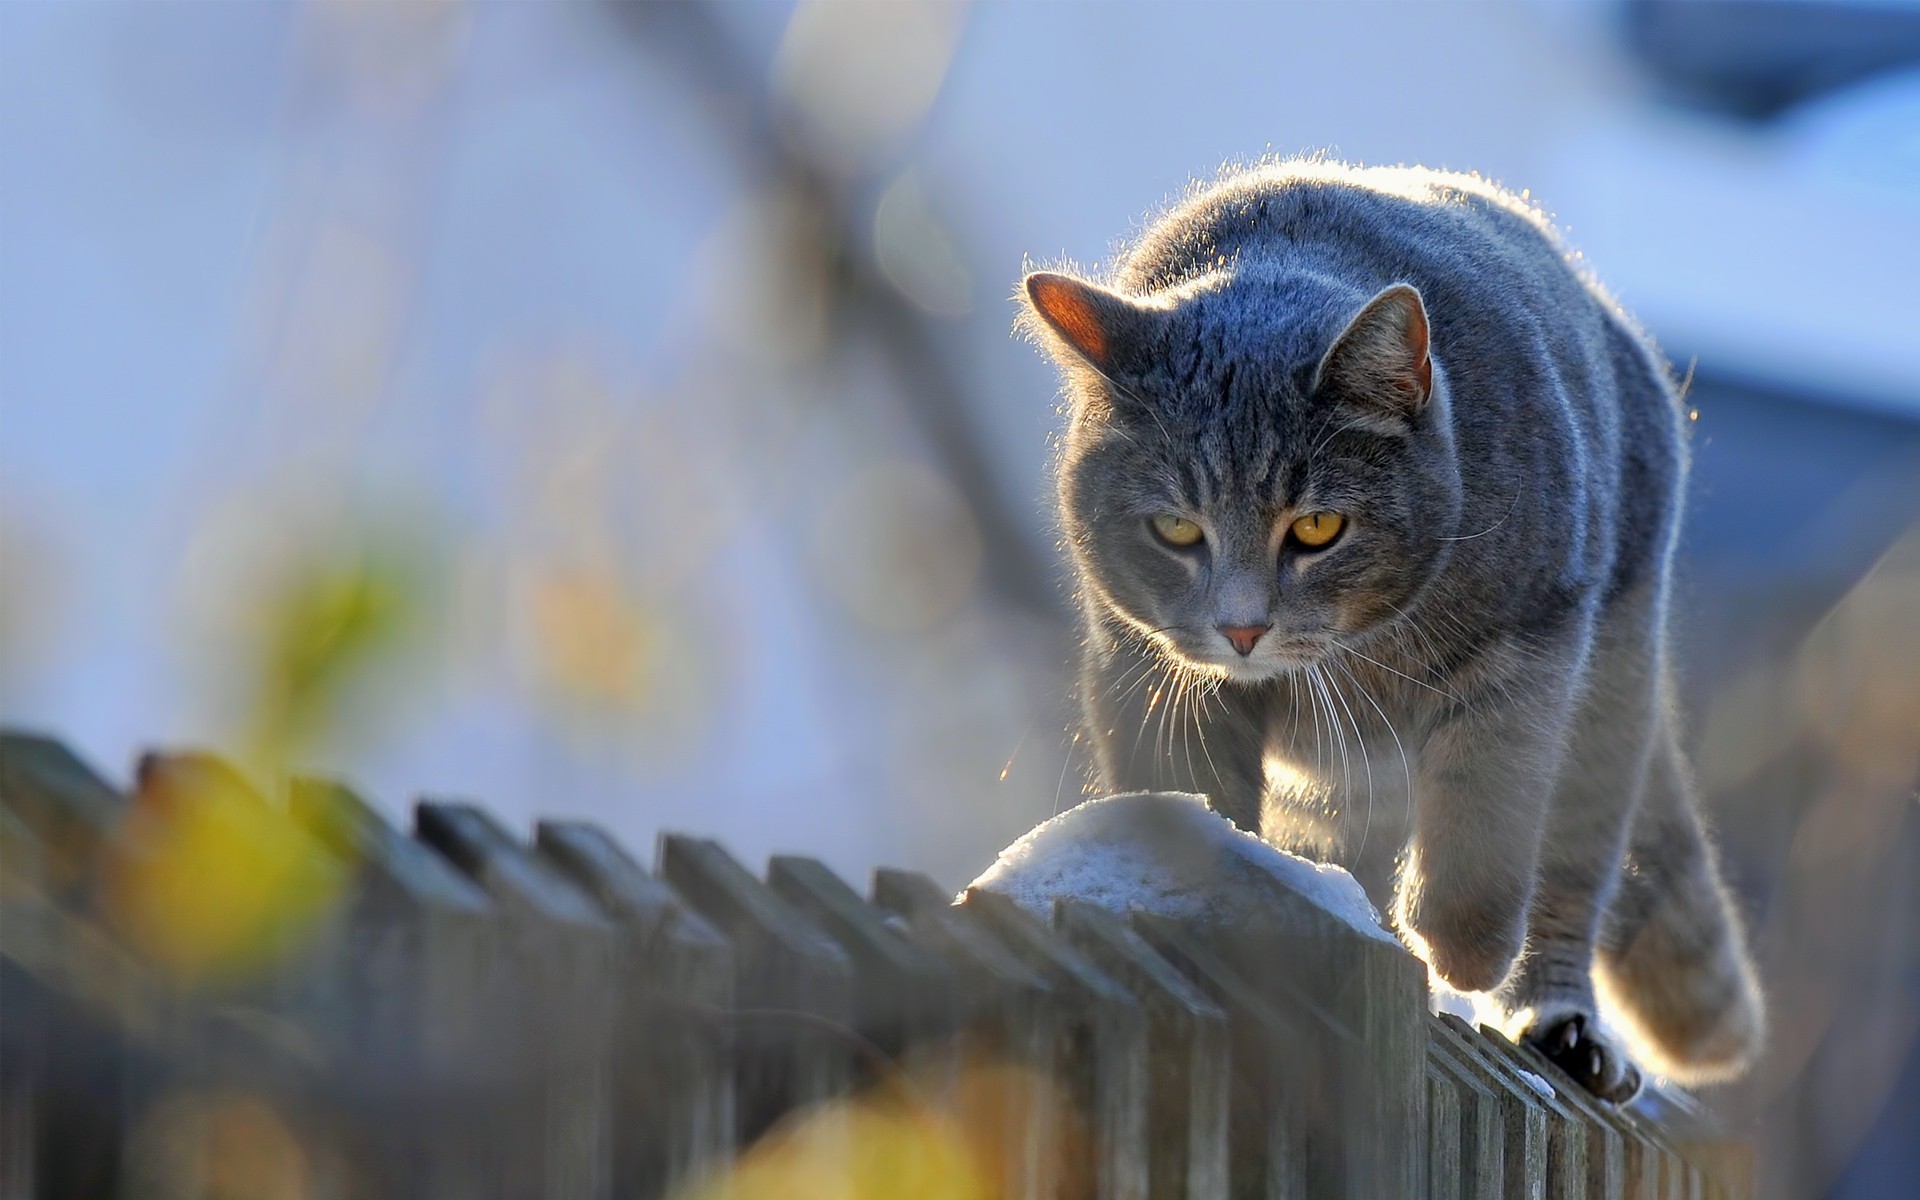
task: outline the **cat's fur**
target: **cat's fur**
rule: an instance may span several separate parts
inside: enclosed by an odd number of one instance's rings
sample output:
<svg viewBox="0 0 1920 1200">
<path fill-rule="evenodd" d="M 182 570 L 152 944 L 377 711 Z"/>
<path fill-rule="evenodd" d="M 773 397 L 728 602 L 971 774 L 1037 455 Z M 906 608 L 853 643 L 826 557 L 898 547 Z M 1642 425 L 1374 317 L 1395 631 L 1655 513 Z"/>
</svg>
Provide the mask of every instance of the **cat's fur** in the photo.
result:
<svg viewBox="0 0 1920 1200">
<path fill-rule="evenodd" d="M 1098 283 L 1069 273 L 1033 273 L 1022 286 L 1023 326 L 1051 352 L 1066 380 L 1068 423 L 1058 464 L 1059 511 L 1085 617 L 1084 714 L 1100 790 L 1200 790 L 1242 827 L 1351 865 L 1440 977 L 1460 990 L 1495 992 L 1516 1027 L 1603 1097 L 1630 1097 L 1639 1074 L 1595 1020 L 1596 976 L 1643 1061 L 1684 1081 L 1725 1077 L 1745 1067 L 1761 1039 L 1762 1005 L 1741 932 L 1702 828 L 1676 738 L 1665 628 L 1687 462 L 1685 418 L 1663 359 L 1530 204 L 1475 177 L 1413 169 L 1364 169 L 1315 160 L 1263 163 L 1199 188 L 1148 227 Z M 1319 509 L 1343 514 L 1348 525 L 1331 546 L 1311 552 L 1285 540 L 1289 521 Z M 1205 541 L 1179 550 L 1151 532 L 1159 514 L 1199 522 Z M 1272 626 L 1244 655 L 1219 628 Z"/>
</svg>

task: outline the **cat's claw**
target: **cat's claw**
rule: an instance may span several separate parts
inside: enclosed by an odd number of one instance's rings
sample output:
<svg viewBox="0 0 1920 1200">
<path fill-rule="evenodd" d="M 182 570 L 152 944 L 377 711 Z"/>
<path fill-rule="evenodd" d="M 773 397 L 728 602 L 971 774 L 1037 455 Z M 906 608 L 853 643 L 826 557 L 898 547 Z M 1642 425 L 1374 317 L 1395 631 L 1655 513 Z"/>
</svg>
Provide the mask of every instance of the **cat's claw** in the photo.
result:
<svg viewBox="0 0 1920 1200">
<path fill-rule="evenodd" d="M 1536 1026 L 1525 1033 L 1522 1038 L 1593 1095 L 1614 1104 L 1626 1104 L 1636 1097 L 1643 1086 L 1641 1073 L 1622 1051 L 1603 1035 L 1587 1015 L 1576 1012 L 1544 1026 Z"/>
</svg>

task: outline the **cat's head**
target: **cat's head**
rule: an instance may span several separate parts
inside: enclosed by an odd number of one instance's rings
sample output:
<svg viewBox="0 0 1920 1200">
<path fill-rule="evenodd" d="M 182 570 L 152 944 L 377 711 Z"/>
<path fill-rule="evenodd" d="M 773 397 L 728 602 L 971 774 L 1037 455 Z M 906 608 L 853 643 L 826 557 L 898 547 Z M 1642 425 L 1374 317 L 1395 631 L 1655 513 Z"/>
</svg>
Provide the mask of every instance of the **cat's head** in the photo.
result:
<svg viewBox="0 0 1920 1200">
<path fill-rule="evenodd" d="M 1446 417 L 1446 383 L 1433 358 L 1427 313 L 1418 290 L 1398 283 L 1369 298 L 1320 277 L 1222 273 L 1137 298 L 1067 275 L 1042 272 L 1024 280 L 1025 323 L 1063 369 L 1071 414 L 1058 471 L 1063 532 L 1088 596 L 1173 657 L 1212 675 L 1253 682 L 1293 671 L 1392 622 L 1440 568 L 1461 503 L 1461 484 Z"/>
</svg>

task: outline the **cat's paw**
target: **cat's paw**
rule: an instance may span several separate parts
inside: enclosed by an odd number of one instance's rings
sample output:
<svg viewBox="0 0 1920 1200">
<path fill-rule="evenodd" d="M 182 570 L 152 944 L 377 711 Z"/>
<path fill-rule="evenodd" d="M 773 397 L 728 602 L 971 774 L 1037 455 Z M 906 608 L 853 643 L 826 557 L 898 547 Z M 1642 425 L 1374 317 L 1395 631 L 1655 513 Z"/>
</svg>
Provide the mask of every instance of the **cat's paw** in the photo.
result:
<svg viewBox="0 0 1920 1200">
<path fill-rule="evenodd" d="M 1593 1095 L 1615 1104 L 1627 1104 L 1640 1092 L 1643 1080 L 1639 1070 L 1618 1046 L 1597 1027 L 1597 1023 L 1587 1014 L 1574 1012 L 1534 1023 L 1521 1036 L 1521 1040 L 1538 1051 Z"/>
<path fill-rule="evenodd" d="M 1417 954 L 1454 990 L 1462 992 L 1492 992 L 1508 978 L 1525 945 L 1524 904 L 1467 904 L 1428 893 L 1412 904 L 1403 901 L 1399 924 Z"/>
</svg>

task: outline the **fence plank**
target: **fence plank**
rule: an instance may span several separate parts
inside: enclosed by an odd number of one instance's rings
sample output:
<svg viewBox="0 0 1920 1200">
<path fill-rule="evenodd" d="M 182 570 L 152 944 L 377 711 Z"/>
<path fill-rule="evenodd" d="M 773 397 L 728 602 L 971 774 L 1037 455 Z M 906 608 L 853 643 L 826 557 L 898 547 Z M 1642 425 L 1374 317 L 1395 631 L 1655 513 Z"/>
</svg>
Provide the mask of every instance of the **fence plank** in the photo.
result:
<svg viewBox="0 0 1920 1200">
<path fill-rule="evenodd" d="M 1549 1059 L 1532 1046 L 1515 1046 L 1503 1037 L 1496 1040 L 1535 1073 L 1549 1080 L 1565 1104 L 1579 1113 L 1588 1125 L 1590 1194 L 1599 1197 L 1621 1197 L 1650 1192 L 1656 1181 L 1653 1161 L 1642 1152 L 1642 1144 L 1635 1131 L 1621 1118 L 1619 1107 L 1596 1098 Z"/>
<path fill-rule="evenodd" d="M 482 810 L 464 803 L 422 801 L 415 808 L 416 835 L 444 855 L 493 900 L 500 930 L 498 978 L 511 981 L 521 1002 L 512 1008 L 516 1044 L 523 1049 L 520 1081 L 529 1087 L 531 1123 L 494 1130 L 509 1152 L 505 1193 L 570 1200 L 609 1196 L 611 1183 L 609 1063 L 612 1047 L 612 929 L 584 894 L 540 861 Z"/>
<path fill-rule="evenodd" d="M 1695 1099 L 1680 1089 L 1648 1086 L 1631 1106 L 1636 1115 L 1658 1129 L 1658 1134 L 1679 1161 L 1669 1163 L 1670 1192 L 1680 1200 L 1709 1200 L 1717 1182 L 1714 1169 L 1724 1136 Z M 1734 1183 L 1750 1188 L 1751 1162 L 1742 1163 L 1738 1160 L 1750 1158 L 1751 1149 L 1732 1143 L 1728 1154 L 1733 1160 Z"/>
<path fill-rule="evenodd" d="M 1463 1200 L 1501 1200 L 1504 1194 L 1505 1117 L 1501 1109 L 1501 1099 L 1479 1074 L 1460 1061 L 1451 1047 L 1451 1037 L 1435 1028 L 1437 1018 L 1429 1017 L 1429 1070 L 1451 1081 L 1461 1112 L 1459 1162 L 1461 1176 L 1458 1191 Z"/>
<path fill-rule="evenodd" d="M 1055 922 L 1069 942 L 1106 974 L 1128 989 L 1144 1008 L 1148 1019 L 1148 1196 L 1199 1200 L 1226 1194 L 1229 1182 L 1228 1104 L 1230 1081 L 1227 1015 L 1113 913 L 1085 901 L 1064 901 L 1057 906 Z"/>
<path fill-rule="evenodd" d="M 660 839 L 658 874 L 729 939 L 734 948 L 735 996 L 741 1021 L 736 1027 L 736 1090 L 739 1143 L 748 1146 L 785 1114 L 842 1094 L 851 1080 L 853 1001 L 852 965 L 840 948 L 713 841 L 667 834 Z"/>
<path fill-rule="evenodd" d="M 887 1055 L 899 1057 L 915 1044 L 929 1044 L 949 1038 L 958 1027 L 960 1012 L 953 973 L 933 952 L 913 942 L 887 923 L 881 913 L 819 861 L 801 856 L 774 856 L 769 862 L 768 881 L 770 888 L 825 932 L 846 954 L 856 975 L 855 1016 L 857 1027 Z"/>
<path fill-rule="evenodd" d="M 1548 1078 L 1535 1071 L 1535 1064 L 1497 1029 L 1483 1024 L 1479 1030 L 1482 1045 L 1494 1059 L 1519 1072 L 1542 1096 L 1543 1105 L 1549 1111 L 1549 1196 L 1568 1200 L 1603 1199 L 1616 1194 L 1624 1179 L 1616 1139 L 1611 1139 L 1609 1130 L 1589 1120 L 1583 1111 Z"/>
<path fill-rule="evenodd" d="M 734 958 L 729 941 L 662 881 L 652 877 L 600 828 L 587 823 L 545 821 L 536 826 L 536 849 L 544 860 L 594 899 L 618 929 L 615 969 L 619 999 L 614 1043 L 617 1074 L 614 1084 L 614 1189 L 620 1196 L 653 1197 L 725 1161 L 733 1148 L 736 1128 L 731 1030 L 724 1017 L 733 1004 Z"/>
<path fill-rule="evenodd" d="M 46 1086 L 47 1003 L 43 987 L 22 965 L 44 956 L 48 934 L 41 849 L 28 828 L 8 807 L 0 807 L 0 1200 L 30 1200 L 39 1194 L 39 1117 L 36 1100 Z"/>
<path fill-rule="evenodd" d="M 1232 1196 L 1252 1200 L 1297 1200 L 1342 1195 L 1344 1171 L 1337 1149 L 1334 1106 L 1316 1102 L 1315 1090 L 1329 1083 L 1320 1067 L 1323 1045 L 1353 1036 L 1332 1017 L 1284 994 L 1268 994 L 1256 989 L 1188 927 L 1161 917 L 1136 912 L 1131 925 L 1155 951 L 1174 965 L 1231 1017 L 1230 1175 Z"/>
<path fill-rule="evenodd" d="M 0 731 L 0 803 L 12 810 L 33 833 L 40 846 L 42 887 L 49 896 L 67 896 L 95 881 L 95 856 L 118 835 L 129 803 L 62 743 L 46 737 L 17 731 Z"/>
<path fill-rule="evenodd" d="M 1425 1188 L 1425 1031 L 1426 991 L 1424 967 L 1395 942 L 1362 934 L 1300 896 L 1283 892 L 1293 903 L 1250 916 L 1243 924 L 1202 929 L 1215 948 L 1252 986 L 1270 995 L 1291 994 L 1308 1011 L 1329 1016 L 1350 1036 L 1325 1042 L 1319 1050 L 1331 1057 L 1315 1071 L 1324 1084 L 1321 1102 L 1330 1106 L 1323 1140 L 1339 1154 L 1342 1195 L 1372 1199 L 1419 1197 Z"/>
<path fill-rule="evenodd" d="M 1001 1164 L 1000 1183 L 1005 1195 L 1020 1200 L 1049 1200 L 1057 1194 L 1062 1152 L 1057 1140 L 1060 1102 L 1050 1076 L 1066 1034 L 1052 983 L 1010 950 L 975 912 L 953 905 L 951 895 L 921 873 L 884 868 L 874 873 L 874 905 L 941 956 L 960 980 L 959 995 L 966 1025 L 960 1057 L 968 1077 L 957 1100 L 967 1119 L 988 1137 Z"/>
<path fill-rule="evenodd" d="M 1645 1160 L 1640 1173 L 1630 1177 L 1642 1187 L 1647 1176 L 1651 1177 L 1651 1190 L 1646 1193 L 1646 1200 L 1687 1200 L 1689 1166 L 1681 1153 L 1658 1126 L 1631 1107 L 1620 1111 L 1620 1117 L 1634 1130 Z"/>
<path fill-rule="evenodd" d="M 1548 1179 L 1548 1115 L 1537 1094 L 1513 1072 L 1491 1059 L 1470 1027 L 1445 1013 L 1434 1017 L 1431 1027 L 1460 1064 L 1472 1072 L 1498 1096 L 1503 1116 L 1504 1144 L 1503 1182 L 1506 1200 L 1546 1200 Z"/>
<path fill-rule="evenodd" d="M 1461 1101 L 1455 1078 L 1434 1063 L 1430 1057 L 1428 1080 L 1428 1195 L 1434 1200 L 1457 1200 L 1461 1197 L 1464 1174 Z"/>
<path fill-rule="evenodd" d="M 366 1154 L 360 1163 L 369 1183 L 389 1195 L 484 1195 L 497 1185 L 471 1132 L 510 1088 L 501 1013 L 486 973 L 493 912 L 490 899 L 434 851 L 399 832 L 351 789 L 333 780 L 297 779 L 288 787 L 289 813 L 295 823 L 352 867 L 353 881 L 338 919 L 339 938 L 309 952 L 303 963 L 309 979 L 305 1023 L 330 1044 Z"/>
<path fill-rule="evenodd" d="M 1048 980 L 1062 1005 L 1068 1031 L 1058 1069 L 1091 1139 L 1093 1194 L 1114 1200 L 1133 1200 L 1147 1193 L 1146 1145 L 1147 1025 L 1145 1012 L 1130 993 L 1037 919 L 1004 895 L 970 890 L 962 906 L 979 914 L 1013 951 Z"/>
</svg>

